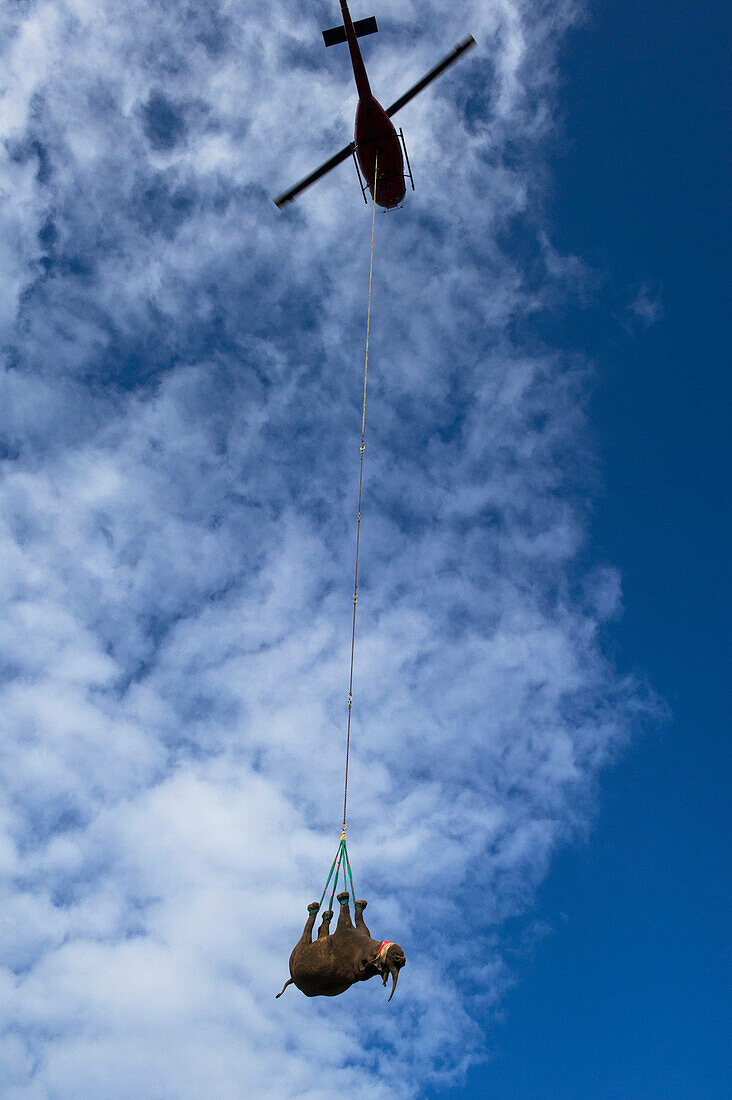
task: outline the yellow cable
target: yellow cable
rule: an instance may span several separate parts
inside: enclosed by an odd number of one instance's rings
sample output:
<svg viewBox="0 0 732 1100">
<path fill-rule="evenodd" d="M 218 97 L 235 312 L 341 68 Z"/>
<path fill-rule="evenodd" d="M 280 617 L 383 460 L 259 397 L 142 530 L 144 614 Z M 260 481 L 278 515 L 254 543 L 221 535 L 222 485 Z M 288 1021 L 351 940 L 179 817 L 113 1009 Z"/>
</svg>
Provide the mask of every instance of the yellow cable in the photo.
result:
<svg viewBox="0 0 732 1100">
<path fill-rule="evenodd" d="M 370 330 L 370 320 L 372 289 L 375 217 L 376 205 L 377 176 L 378 152 L 375 159 L 374 188 L 372 220 L 368 300 L 364 381 L 362 424 L 362 435 L 361 444 L 363 452 L 365 433 L 366 395 Z"/>
<path fill-rule="evenodd" d="M 370 321 L 372 290 L 375 218 L 378 164 L 378 151 L 375 158 L 371 238 L 368 300 L 362 419 L 362 429 L 360 449 L 360 469 L 357 520 L 357 530 L 353 606 L 352 632 L 348 704 L 347 734 L 342 831 L 345 836 L 346 824 L 347 794 L 350 744 L 351 710 L 353 696 L 353 679 L 355 644 L 355 632 L 357 600 L 358 572 L 363 474 L 363 464 L 365 449 L 365 427 Z"/>
</svg>

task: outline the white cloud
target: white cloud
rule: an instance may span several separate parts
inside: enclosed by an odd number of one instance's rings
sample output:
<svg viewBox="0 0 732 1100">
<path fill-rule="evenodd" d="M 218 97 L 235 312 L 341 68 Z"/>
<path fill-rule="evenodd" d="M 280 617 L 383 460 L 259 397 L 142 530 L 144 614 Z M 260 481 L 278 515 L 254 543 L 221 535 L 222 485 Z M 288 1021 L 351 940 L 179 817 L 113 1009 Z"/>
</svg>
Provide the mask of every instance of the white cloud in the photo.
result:
<svg viewBox="0 0 732 1100">
<path fill-rule="evenodd" d="M 568 6 L 393 4 L 368 55 L 377 93 L 394 96 L 469 29 L 482 49 L 403 115 L 419 188 L 403 213 L 378 218 L 349 832 L 357 889 L 369 897 L 372 929 L 403 942 L 409 963 L 388 1013 L 374 982 L 332 1003 L 273 997 L 287 974 L 287 956 L 333 855 L 340 812 L 369 219 L 345 167 L 280 216 L 269 199 L 348 136 L 353 99 L 345 55 L 320 54 L 319 28 L 305 4 L 137 5 L 128 0 L 111 12 L 78 1 L 17 8 L 9 34 L 4 219 L 11 228 L 2 313 L 5 363 L 0 420 L 4 443 L 0 544 L 6 591 L 2 612 L 3 801 L 0 805 L 3 932 L 1 1093 L 8 1097 L 319 1096 L 345 1091 L 369 1098 L 414 1096 L 427 1081 L 451 1079 L 482 1051 L 482 1026 L 512 979 L 502 958 L 501 920 L 525 913 L 557 845 L 583 826 L 597 770 L 627 735 L 639 705 L 634 683 L 620 678 L 602 655 L 597 630 L 618 609 L 619 583 L 611 568 L 582 574 L 586 453 L 583 369 L 522 340 L 522 324 L 583 281 L 582 265 L 554 253 L 540 225 L 541 143 L 551 135 L 554 46 L 574 12 Z M 538 288 L 511 247 L 512 225 L 533 237 L 544 275 Z"/>
</svg>

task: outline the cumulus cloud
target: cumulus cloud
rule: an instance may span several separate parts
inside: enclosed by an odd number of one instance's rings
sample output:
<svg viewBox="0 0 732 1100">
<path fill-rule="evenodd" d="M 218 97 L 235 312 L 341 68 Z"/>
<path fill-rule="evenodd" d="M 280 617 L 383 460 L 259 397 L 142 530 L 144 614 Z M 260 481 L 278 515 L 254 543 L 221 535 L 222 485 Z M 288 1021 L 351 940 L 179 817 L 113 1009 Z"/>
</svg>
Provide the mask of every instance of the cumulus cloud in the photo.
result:
<svg viewBox="0 0 732 1100">
<path fill-rule="evenodd" d="M 309 4 L 124 2 L 107 11 L 84 0 L 42 1 L 5 9 L 1 402 L 2 709 L 0 1086 L 6 1097 L 314 1096 L 413 1097 L 429 1081 L 455 1079 L 483 1050 L 482 1027 L 511 978 L 503 959 L 502 921 L 526 914 L 555 848 L 585 826 L 598 770 L 624 740 L 644 702 L 602 654 L 601 625 L 619 611 L 619 579 L 607 565 L 586 571 L 588 453 L 583 364 L 536 344 L 529 319 L 577 292 L 582 264 L 555 255 L 542 224 L 543 151 L 551 138 L 555 47 L 575 13 L 571 4 L 397 2 L 379 16 L 381 34 L 366 47 L 375 93 L 392 99 L 469 30 L 482 46 L 402 115 L 418 189 L 403 212 L 378 218 L 351 783 L 350 844 L 358 892 L 370 897 L 373 929 L 404 944 L 409 964 L 388 1014 L 374 982 L 332 1003 L 273 997 L 339 835 L 369 223 L 347 164 L 280 216 L 270 198 L 348 138 L 354 101 L 346 53 L 323 50 Z"/>
</svg>

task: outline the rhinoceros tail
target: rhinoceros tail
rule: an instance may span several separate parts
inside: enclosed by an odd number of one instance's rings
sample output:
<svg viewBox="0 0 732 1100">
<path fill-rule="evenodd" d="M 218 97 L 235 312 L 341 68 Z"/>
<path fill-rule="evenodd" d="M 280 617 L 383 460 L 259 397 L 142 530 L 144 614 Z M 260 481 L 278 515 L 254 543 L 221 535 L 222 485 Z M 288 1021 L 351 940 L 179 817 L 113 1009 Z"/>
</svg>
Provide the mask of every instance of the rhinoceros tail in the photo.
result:
<svg viewBox="0 0 732 1100">
<path fill-rule="evenodd" d="M 293 979 L 291 978 L 286 981 L 286 982 L 279 994 L 276 995 L 276 999 L 277 999 L 282 996 L 282 995 L 287 987 L 288 986 L 293 983 Z"/>
</svg>

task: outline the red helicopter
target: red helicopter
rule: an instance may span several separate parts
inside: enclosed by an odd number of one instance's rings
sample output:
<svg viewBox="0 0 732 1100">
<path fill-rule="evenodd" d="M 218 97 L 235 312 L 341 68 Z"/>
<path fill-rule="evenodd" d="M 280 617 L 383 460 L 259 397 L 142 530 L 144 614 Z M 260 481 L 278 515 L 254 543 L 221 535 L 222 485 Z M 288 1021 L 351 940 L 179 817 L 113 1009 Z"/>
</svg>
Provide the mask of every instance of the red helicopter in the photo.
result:
<svg viewBox="0 0 732 1100">
<path fill-rule="evenodd" d="M 372 94 L 357 38 L 378 32 L 375 17 L 352 21 L 346 0 L 340 0 L 344 25 L 322 32 L 326 47 L 343 42 L 348 43 L 359 100 L 356 111 L 354 140 L 308 176 L 274 200 L 278 208 L 282 208 L 304 190 L 351 155 L 356 166 L 365 203 L 367 188 L 378 205 L 386 209 L 397 207 L 403 200 L 406 189 L 404 167 L 404 157 L 413 190 L 414 184 L 402 130 L 398 134 L 390 118 L 470 48 L 476 44 L 472 35 L 456 46 L 454 50 L 385 111 Z M 366 186 L 362 183 L 361 172 L 366 181 Z M 376 164 L 379 172 L 375 177 Z"/>
</svg>

